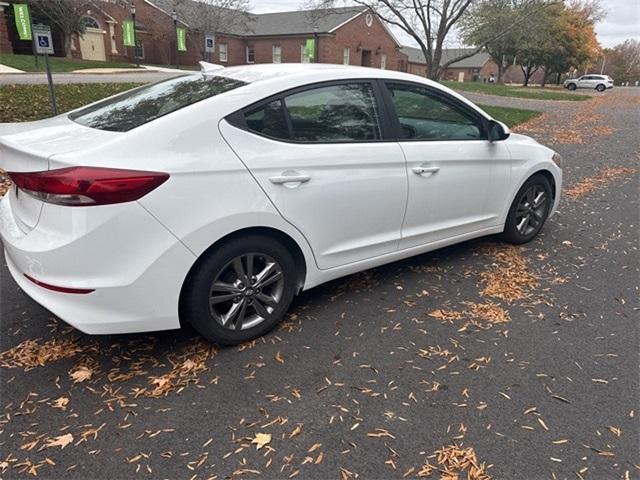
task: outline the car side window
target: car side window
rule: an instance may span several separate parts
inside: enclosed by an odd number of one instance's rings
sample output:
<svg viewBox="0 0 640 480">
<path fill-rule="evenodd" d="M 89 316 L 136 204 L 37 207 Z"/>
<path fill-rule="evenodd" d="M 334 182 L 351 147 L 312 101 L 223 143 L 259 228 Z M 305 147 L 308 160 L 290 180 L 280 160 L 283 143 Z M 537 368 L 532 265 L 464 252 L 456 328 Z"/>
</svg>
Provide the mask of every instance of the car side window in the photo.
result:
<svg viewBox="0 0 640 480">
<path fill-rule="evenodd" d="M 437 94 L 428 89 L 417 85 L 397 84 L 387 84 L 400 126 L 400 138 L 407 140 L 472 140 L 487 139 L 481 122 L 462 108 L 442 98 Z"/>
<path fill-rule="evenodd" d="M 293 140 L 297 141 L 319 143 L 376 141 L 382 138 L 378 109 L 372 86 L 368 83 L 353 83 L 332 85 L 314 88 L 287 96 L 284 100 L 291 121 Z"/>
<path fill-rule="evenodd" d="M 276 100 L 245 113 L 245 119 L 248 130 L 272 138 L 289 140 L 290 136 L 284 111 L 283 105 L 281 100 Z"/>
</svg>

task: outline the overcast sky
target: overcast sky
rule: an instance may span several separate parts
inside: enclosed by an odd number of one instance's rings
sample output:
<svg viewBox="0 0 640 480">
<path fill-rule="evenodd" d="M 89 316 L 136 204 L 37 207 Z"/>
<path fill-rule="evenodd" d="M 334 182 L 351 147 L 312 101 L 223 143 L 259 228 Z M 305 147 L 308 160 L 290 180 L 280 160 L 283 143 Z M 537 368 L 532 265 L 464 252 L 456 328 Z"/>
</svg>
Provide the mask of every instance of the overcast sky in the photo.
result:
<svg viewBox="0 0 640 480">
<path fill-rule="evenodd" d="M 640 0 L 602 0 L 602 2 L 608 12 L 607 18 L 602 23 L 598 24 L 596 28 L 600 42 L 605 47 L 611 47 L 629 38 L 634 38 L 640 41 Z M 298 9 L 305 2 L 302 0 L 251 0 L 253 5 L 253 11 L 257 13 L 265 13 L 279 11 L 289 11 Z M 403 43 L 410 43 L 410 40 L 398 35 Z"/>
</svg>

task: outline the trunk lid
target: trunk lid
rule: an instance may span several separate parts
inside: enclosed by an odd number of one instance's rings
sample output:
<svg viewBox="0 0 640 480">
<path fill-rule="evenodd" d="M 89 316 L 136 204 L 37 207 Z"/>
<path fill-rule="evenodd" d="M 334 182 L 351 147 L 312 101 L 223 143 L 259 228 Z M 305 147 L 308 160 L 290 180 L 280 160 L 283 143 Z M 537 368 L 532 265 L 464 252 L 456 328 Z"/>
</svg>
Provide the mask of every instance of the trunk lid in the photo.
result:
<svg viewBox="0 0 640 480">
<path fill-rule="evenodd" d="M 0 169 L 10 172 L 36 172 L 50 170 L 50 158 L 54 155 L 74 152 L 90 148 L 101 142 L 114 137 L 117 133 L 103 131 L 82 126 L 72 121 L 65 116 L 59 116 L 54 118 L 33 122 L 0 124 Z M 8 193 L 14 218 L 22 231 L 28 234 L 38 223 L 42 209 L 43 202 L 22 191 L 12 187 Z"/>
</svg>

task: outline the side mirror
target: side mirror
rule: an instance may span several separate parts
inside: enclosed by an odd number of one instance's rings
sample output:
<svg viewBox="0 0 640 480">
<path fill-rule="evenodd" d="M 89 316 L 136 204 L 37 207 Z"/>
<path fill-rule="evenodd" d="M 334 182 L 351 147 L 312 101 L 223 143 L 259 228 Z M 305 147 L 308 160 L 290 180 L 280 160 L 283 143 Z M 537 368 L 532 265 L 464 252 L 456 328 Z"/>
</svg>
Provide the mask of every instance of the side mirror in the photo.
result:
<svg viewBox="0 0 640 480">
<path fill-rule="evenodd" d="M 504 123 L 494 120 L 490 120 L 488 123 L 488 138 L 490 142 L 500 141 L 505 140 L 509 137 L 510 133 L 509 129 Z"/>
</svg>

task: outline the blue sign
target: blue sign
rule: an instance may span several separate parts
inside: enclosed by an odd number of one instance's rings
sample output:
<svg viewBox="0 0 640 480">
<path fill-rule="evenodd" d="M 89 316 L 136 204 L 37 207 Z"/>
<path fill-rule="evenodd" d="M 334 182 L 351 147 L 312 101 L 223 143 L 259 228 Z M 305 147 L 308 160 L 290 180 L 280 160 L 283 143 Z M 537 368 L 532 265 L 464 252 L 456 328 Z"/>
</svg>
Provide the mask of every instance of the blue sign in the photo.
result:
<svg viewBox="0 0 640 480">
<path fill-rule="evenodd" d="M 54 54 L 54 51 L 50 27 L 45 25 L 34 25 L 33 29 L 36 52 L 39 54 Z"/>
</svg>

